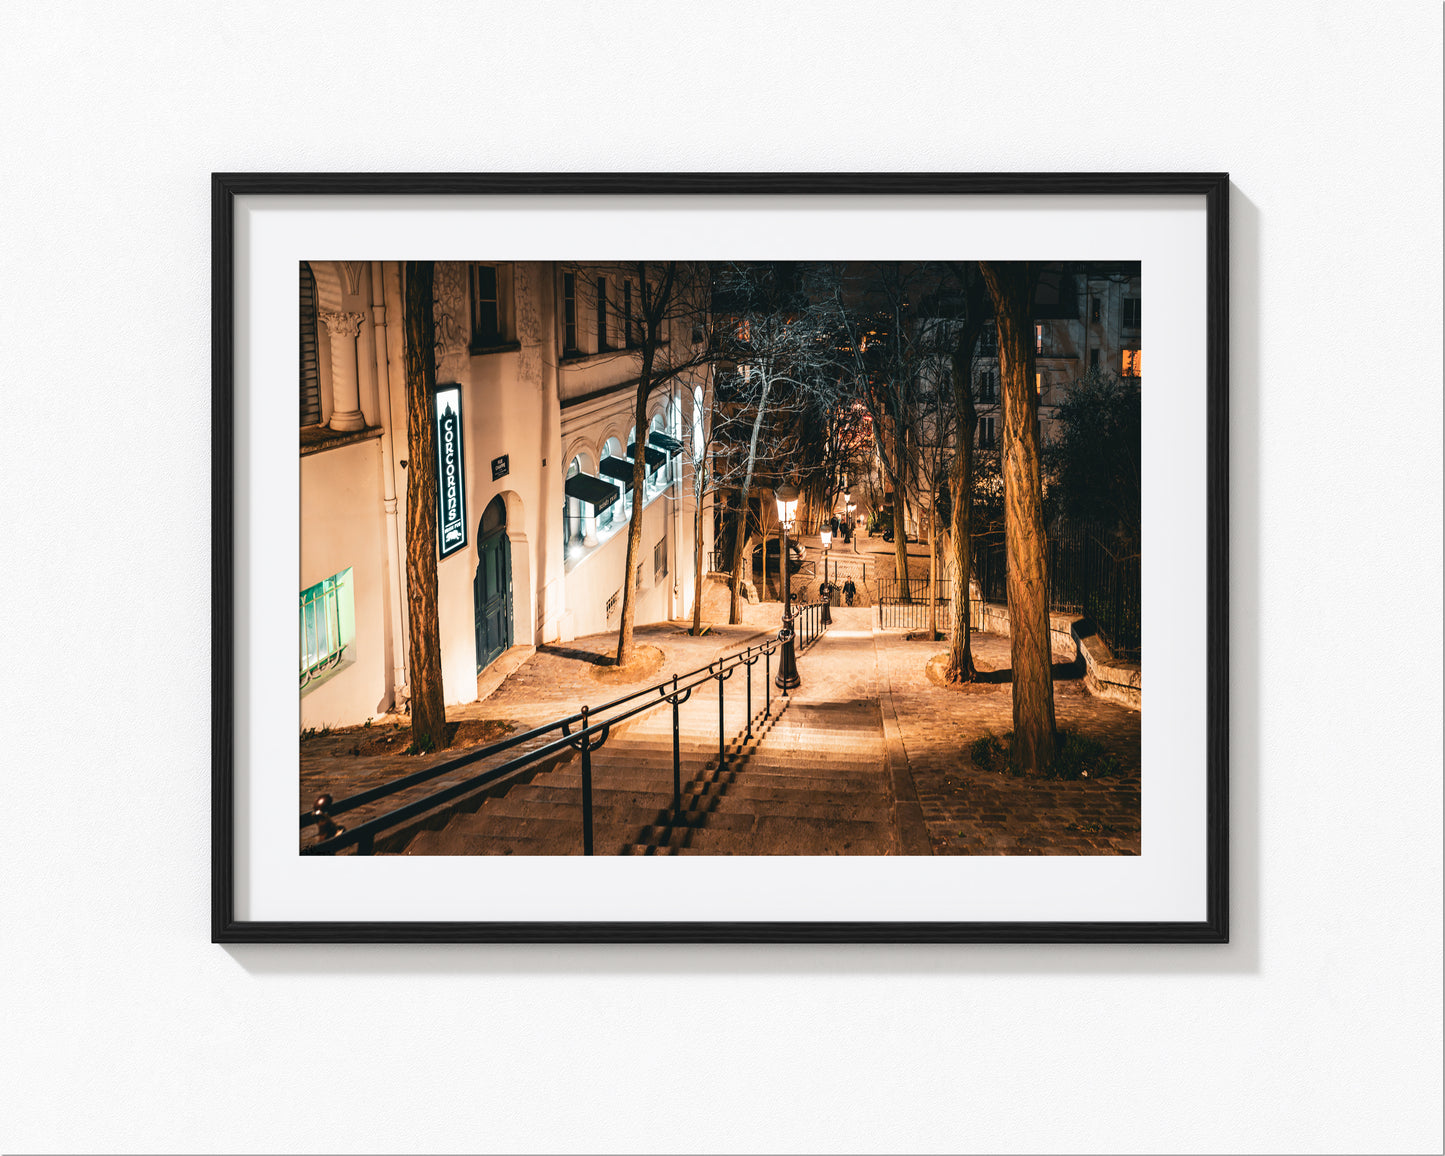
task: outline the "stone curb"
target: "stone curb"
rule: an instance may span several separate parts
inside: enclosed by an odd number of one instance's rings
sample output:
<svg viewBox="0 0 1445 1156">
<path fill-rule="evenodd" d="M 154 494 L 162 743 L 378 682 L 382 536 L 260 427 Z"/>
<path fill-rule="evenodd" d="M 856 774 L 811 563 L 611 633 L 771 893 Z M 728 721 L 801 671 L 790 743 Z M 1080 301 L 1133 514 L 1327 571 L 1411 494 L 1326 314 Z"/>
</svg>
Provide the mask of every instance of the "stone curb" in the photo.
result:
<svg viewBox="0 0 1445 1156">
<path fill-rule="evenodd" d="M 885 756 L 894 798 L 896 823 L 900 845 L 900 855 L 932 855 L 932 847 L 902 738 L 893 699 L 893 691 L 886 665 L 878 654 L 877 641 L 880 631 L 875 622 L 872 630 L 877 687 L 885 741 Z"/>
</svg>

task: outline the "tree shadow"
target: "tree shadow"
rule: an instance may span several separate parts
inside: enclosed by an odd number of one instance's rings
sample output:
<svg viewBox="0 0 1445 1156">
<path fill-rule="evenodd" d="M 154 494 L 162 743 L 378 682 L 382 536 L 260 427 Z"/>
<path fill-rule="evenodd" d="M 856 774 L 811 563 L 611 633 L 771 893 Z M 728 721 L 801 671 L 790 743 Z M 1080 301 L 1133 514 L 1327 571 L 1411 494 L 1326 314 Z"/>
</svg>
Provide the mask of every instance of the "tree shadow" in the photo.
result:
<svg viewBox="0 0 1445 1156">
<path fill-rule="evenodd" d="M 1051 667 L 1051 676 L 1054 681 L 1065 681 L 1082 679 L 1087 671 L 1082 656 L 1067 663 L 1053 663 Z M 1007 667 L 991 671 L 978 670 L 975 681 L 982 684 L 1012 684 L 1012 668 Z"/>
<path fill-rule="evenodd" d="M 574 660 L 600 667 L 609 667 L 615 665 L 615 654 L 594 652 L 571 647 L 567 647 L 548 644 L 542 644 L 537 647 L 538 653 Z"/>
</svg>

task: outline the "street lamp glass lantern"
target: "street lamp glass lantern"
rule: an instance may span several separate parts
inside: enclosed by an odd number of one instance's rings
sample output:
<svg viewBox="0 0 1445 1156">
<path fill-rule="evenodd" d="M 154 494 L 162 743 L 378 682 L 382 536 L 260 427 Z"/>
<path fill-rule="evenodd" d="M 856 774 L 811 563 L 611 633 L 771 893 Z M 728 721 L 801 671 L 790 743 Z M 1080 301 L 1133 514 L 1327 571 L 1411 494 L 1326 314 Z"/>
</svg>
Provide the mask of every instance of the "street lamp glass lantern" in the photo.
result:
<svg viewBox="0 0 1445 1156">
<path fill-rule="evenodd" d="M 830 548 L 832 535 L 830 530 L 824 529 L 820 533 L 822 547 L 826 550 Z"/>
<path fill-rule="evenodd" d="M 790 530 L 793 525 L 800 492 L 796 487 L 785 484 L 775 489 L 775 497 L 777 502 L 779 523 Z"/>
</svg>

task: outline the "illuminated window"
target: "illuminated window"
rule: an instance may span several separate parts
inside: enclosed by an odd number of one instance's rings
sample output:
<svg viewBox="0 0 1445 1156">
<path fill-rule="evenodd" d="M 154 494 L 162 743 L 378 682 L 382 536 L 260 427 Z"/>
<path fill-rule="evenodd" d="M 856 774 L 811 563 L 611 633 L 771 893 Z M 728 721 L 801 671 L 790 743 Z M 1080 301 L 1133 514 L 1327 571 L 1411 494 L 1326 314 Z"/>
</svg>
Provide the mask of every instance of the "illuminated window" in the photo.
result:
<svg viewBox="0 0 1445 1156">
<path fill-rule="evenodd" d="M 1044 349 L 1044 333 L 1042 324 L 1036 324 L 1036 353 L 1042 353 Z"/>
<path fill-rule="evenodd" d="M 1142 378 L 1142 350 L 1126 350 L 1122 351 L 1122 376 L 1129 378 Z"/>
<path fill-rule="evenodd" d="M 352 569 L 348 568 L 301 592 L 300 598 L 300 686 L 303 692 L 349 661 L 346 651 L 354 639 L 354 601 L 352 587 Z"/>
<path fill-rule="evenodd" d="M 1099 297 L 1092 297 L 1090 300 L 1090 321 L 1097 324 L 1101 319 L 1101 303 Z"/>
</svg>

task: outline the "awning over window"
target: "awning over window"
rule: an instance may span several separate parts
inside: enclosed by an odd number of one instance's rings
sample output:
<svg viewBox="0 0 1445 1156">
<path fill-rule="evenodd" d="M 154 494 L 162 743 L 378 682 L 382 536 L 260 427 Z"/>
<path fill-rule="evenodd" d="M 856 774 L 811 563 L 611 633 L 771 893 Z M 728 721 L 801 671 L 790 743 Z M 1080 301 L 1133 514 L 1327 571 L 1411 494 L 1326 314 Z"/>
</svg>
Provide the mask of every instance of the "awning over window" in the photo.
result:
<svg viewBox="0 0 1445 1156">
<path fill-rule="evenodd" d="M 633 463 L 625 459 L 609 456 L 601 460 L 599 471 L 602 474 L 624 483 L 630 486 L 633 476 Z"/>
<path fill-rule="evenodd" d="M 649 434 L 648 442 L 650 446 L 656 447 L 670 454 L 675 454 L 683 449 L 683 442 L 666 434 L 655 431 Z"/>
<path fill-rule="evenodd" d="M 567 496 L 592 505 L 599 514 L 617 501 L 620 495 L 616 486 L 595 476 L 578 473 L 566 478 L 564 489 Z"/>
<path fill-rule="evenodd" d="M 657 471 L 668 462 L 668 455 L 661 450 L 649 445 L 644 447 L 647 465 L 649 472 Z M 636 443 L 628 446 L 628 457 L 635 459 Z"/>
</svg>

